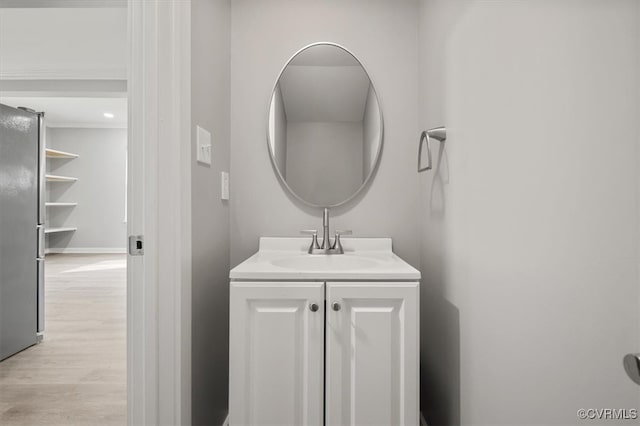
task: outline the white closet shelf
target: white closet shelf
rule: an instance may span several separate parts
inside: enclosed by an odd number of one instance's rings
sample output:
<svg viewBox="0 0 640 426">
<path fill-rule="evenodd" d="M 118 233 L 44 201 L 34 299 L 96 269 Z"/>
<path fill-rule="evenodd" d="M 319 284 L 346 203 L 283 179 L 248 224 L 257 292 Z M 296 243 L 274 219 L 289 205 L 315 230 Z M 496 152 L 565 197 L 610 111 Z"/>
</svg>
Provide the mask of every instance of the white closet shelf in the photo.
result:
<svg viewBox="0 0 640 426">
<path fill-rule="evenodd" d="M 66 207 L 77 206 L 78 203 L 76 202 L 47 202 L 45 203 L 46 207 Z"/>
<path fill-rule="evenodd" d="M 74 182 L 78 180 L 77 178 L 73 177 L 62 176 L 47 174 L 46 177 L 46 181 L 51 182 Z"/>
<path fill-rule="evenodd" d="M 77 228 L 73 227 L 60 227 L 56 228 L 51 228 L 45 229 L 44 233 L 46 234 L 64 232 L 73 232 L 77 230 Z"/>
<path fill-rule="evenodd" d="M 49 148 L 45 148 L 45 154 L 48 159 L 74 159 L 80 157 L 76 154 Z M 72 233 L 77 231 L 77 227 L 60 224 L 63 226 L 51 227 L 45 227 L 44 234 L 48 235 L 64 233 Z M 77 177 L 55 175 L 53 174 L 46 174 L 44 179 L 48 182 L 71 183 L 78 181 Z M 51 207 L 62 208 L 68 207 L 73 208 L 79 204 L 76 202 L 72 202 L 54 201 L 46 200 L 45 204 L 46 208 L 53 208 Z"/>
<path fill-rule="evenodd" d="M 80 156 L 79 155 L 63 151 L 47 148 L 45 150 L 46 153 L 46 157 L 51 158 L 77 158 Z"/>
</svg>

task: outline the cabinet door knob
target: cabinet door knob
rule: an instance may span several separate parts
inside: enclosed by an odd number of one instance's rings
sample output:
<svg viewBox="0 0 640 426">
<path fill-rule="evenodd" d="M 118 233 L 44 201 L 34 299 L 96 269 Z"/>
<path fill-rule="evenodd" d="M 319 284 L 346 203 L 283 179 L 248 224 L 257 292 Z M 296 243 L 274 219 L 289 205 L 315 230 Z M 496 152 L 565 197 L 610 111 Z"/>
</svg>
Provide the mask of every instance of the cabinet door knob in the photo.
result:
<svg viewBox="0 0 640 426">
<path fill-rule="evenodd" d="M 314 312 L 318 311 L 319 307 L 318 304 L 314 303 L 311 303 L 309 307 L 312 312 Z"/>
<path fill-rule="evenodd" d="M 332 305 L 332 309 L 335 311 L 340 311 L 341 307 L 339 303 L 335 302 Z"/>
</svg>

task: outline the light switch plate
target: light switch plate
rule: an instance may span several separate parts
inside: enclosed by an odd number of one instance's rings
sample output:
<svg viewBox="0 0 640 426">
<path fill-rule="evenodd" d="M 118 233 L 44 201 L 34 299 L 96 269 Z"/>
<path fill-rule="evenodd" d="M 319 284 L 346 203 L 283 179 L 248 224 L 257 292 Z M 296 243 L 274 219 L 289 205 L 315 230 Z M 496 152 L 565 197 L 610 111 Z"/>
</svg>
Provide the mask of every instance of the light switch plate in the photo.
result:
<svg viewBox="0 0 640 426">
<path fill-rule="evenodd" d="M 221 172 L 221 200 L 229 200 L 229 173 L 227 172 Z"/>
<path fill-rule="evenodd" d="M 210 165 L 212 156 L 211 134 L 205 129 L 197 125 L 197 161 L 201 163 Z"/>
</svg>

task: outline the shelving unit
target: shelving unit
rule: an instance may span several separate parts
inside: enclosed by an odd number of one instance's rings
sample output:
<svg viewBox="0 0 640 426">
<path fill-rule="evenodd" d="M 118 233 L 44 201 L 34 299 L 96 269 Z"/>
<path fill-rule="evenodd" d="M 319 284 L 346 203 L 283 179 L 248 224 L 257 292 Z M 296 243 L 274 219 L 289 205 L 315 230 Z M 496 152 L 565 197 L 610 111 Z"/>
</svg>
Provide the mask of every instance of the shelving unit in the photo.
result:
<svg viewBox="0 0 640 426">
<path fill-rule="evenodd" d="M 78 180 L 77 178 L 73 177 L 62 176 L 56 175 L 48 174 L 45 176 L 47 182 L 74 182 Z"/>
<path fill-rule="evenodd" d="M 73 232 L 77 230 L 77 228 L 73 227 L 58 227 L 54 228 L 49 228 L 45 229 L 44 233 L 47 234 L 65 232 Z"/>
<path fill-rule="evenodd" d="M 47 160 L 65 159 L 69 160 L 78 158 L 80 156 L 73 153 L 47 148 L 46 147 L 45 152 Z M 77 231 L 77 227 L 64 225 L 60 226 L 52 226 L 47 222 L 44 233 L 47 235 L 51 234 L 68 233 Z M 47 183 L 75 183 L 79 178 L 68 176 L 63 176 L 52 174 L 46 174 L 45 179 Z M 67 202 L 47 200 L 44 205 L 48 208 L 58 208 L 62 207 L 71 208 L 77 206 L 78 202 Z"/>
<path fill-rule="evenodd" d="M 63 151 L 48 148 L 46 149 L 45 150 L 47 159 L 48 158 L 72 159 L 80 157 L 79 156 L 79 155 Z"/>
<path fill-rule="evenodd" d="M 47 207 L 72 207 L 77 206 L 78 203 L 76 202 L 46 202 L 45 205 Z"/>
</svg>

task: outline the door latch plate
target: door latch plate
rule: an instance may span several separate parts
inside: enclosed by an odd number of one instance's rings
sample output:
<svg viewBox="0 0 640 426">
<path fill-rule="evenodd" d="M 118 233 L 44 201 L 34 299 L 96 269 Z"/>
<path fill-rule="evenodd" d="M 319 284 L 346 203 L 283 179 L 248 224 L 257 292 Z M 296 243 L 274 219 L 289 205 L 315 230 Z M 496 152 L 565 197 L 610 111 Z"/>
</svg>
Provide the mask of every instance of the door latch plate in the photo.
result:
<svg viewBox="0 0 640 426">
<path fill-rule="evenodd" d="M 132 235 L 128 237 L 128 251 L 129 255 L 134 256 L 140 256 L 144 254 L 144 246 L 143 241 L 144 239 L 142 235 Z"/>
</svg>

